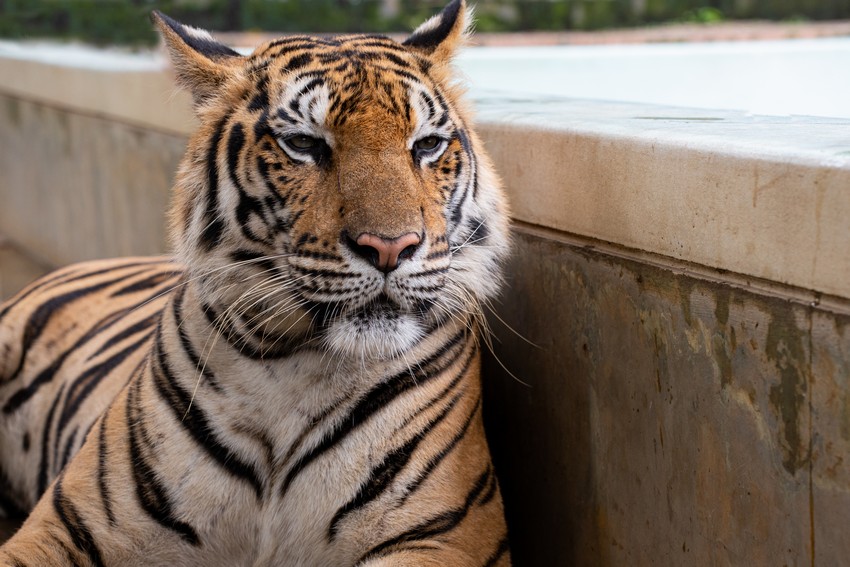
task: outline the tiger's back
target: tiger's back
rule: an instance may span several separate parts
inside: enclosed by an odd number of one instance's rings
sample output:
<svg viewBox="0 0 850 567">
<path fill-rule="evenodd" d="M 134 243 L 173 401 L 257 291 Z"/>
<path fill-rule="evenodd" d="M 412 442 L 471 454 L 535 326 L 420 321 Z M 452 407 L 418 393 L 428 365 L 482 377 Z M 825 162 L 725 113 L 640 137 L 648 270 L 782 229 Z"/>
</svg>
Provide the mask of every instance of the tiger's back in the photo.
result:
<svg viewBox="0 0 850 567">
<path fill-rule="evenodd" d="M 176 262 L 153 258 L 103 261 L 71 266 L 32 285 L 0 310 L 0 468 L 5 512 L 31 513 L 21 530 L 0 551 L 0 565 L 508 565 L 510 557 L 500 492 L 483 429 L 479 345 L 484 305 L 500 288 L 499 265 L 507 251 L 508 214 L 499 183 L 473 129 L 451 71 L 451 57 L 464 36 L 467 20 L 464 2 L 456 0 L 400 44 L 383 36 L 291 37 L 269 42 L 246 57 L 214 41 L 210 35 L 155 13 L 155 21 L 169 48 L 179 81 L 191 91 L 200 123 L 178 172 L 171 215 Z"/>
<path fill-rule="evenodd" d="M 126 258 L 74 265 L 50 274 L 30 285 L 0 307 L 0 478 L 0 507 L 6 517 L 21 517 L 28 513 L 49 484 L 79 448 L 94 422 L 126 383 L 149 351 L 151 336 L 170 291 L 180 278 L 183 270 L 166 258 Z"/>
</svg>

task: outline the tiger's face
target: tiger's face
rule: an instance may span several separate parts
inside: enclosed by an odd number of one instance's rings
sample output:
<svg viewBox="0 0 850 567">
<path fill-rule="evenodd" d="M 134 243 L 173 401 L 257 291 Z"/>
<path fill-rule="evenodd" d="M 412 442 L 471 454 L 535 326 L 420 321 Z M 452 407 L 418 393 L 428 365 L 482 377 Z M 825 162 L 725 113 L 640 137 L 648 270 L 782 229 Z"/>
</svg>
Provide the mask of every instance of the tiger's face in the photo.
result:
<svg viewBox="0 0 850 567">
<path fill-rule="evenodd" d="M 207 34 L 157 15 L 180 80 L 192 91 L 201 125 L 180 170 L 172 215 L 177 253 L 201 287 L 205 300 L 220 306 L 232 324 L 269 338 L 295 334 L 319 342 L 338 355 L 381 359 L 398 355 L 446 319 L 480 312 L 480 304 L 498 291 L 500 261 L 507 249 L 507 212 L 498 182 L 464 111 L 451 75 L 450 58 L 464 34 L 466 14 L 462 1 L 455 1 L 401 44 L 382 36 L 356 35 L 325 38 L 294 36 L 268 42 L 245 58 L 219 44 Z"/>
</svg>

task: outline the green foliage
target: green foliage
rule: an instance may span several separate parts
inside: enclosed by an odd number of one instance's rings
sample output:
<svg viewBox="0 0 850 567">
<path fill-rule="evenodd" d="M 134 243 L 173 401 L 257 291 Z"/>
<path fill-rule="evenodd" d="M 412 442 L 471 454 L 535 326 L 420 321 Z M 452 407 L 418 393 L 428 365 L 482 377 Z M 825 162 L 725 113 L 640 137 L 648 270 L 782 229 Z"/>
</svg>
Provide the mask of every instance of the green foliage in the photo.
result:
<svg viewBox="0 0 850 567">
<path fill-rule="evenodd" d="M 148 15 L 152 9 L 158 9 L 182 21 L 201 28 L 217 30 L 257 30 L 324 33 L 369 31 L 382 32 L 410 30 L 440 9 L 449 0 L 398 0 L 398 13 L 386 13 L 383 0 L 0 0 L 0 37 L 15 38 L 57 37 L 78 39 L 97 44 L 153 44 L 156 40 Z M 729 18 L 759 18 L 785 20 L 808 20 L 850 18 L 850 0 L 470 0 L 476 7 L 478 31 L 491 31 L 589 29 L 642 25 L 670 21 L 684 21 L 710 24 Z"/>
<path fill-rule="evenodd" d="M 148 22 L 145 9 L 135 3 L 126 2 L 104 2 L 96 0 L 5 0 L 0 3 L 0 35 L 11 38 L 54 37 L 84 39 L 98 44 L 111 43 L 152 43 L 155 39 L 149 24 L 140 26 L 138 22 Z"/>
<path fill-rule="evenodd" d="M 681 18 L 682 21 L 694 23 L 711 24 L 721 22 L 724 20 L 723 14 L 719 9 L 708 6 L 704 6 L 685 12 Z"/>
</svg>

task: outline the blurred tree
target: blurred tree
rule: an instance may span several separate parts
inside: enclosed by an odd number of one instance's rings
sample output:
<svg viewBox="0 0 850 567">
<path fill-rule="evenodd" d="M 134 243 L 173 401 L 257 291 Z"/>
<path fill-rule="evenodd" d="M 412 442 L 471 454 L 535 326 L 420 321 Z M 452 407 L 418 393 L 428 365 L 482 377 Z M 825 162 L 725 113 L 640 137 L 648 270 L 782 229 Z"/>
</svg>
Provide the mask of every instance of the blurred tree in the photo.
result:
<svg viewBox="0 0 850 567">
<path fill-rule="evenodd" d="M 409 30 L 444 6 L 448 0 L 0 0 L 0 36 L 15 38 L 51 37 L 76 38 L 95 43 L 150 44 L 156 41 L 148 16 L 150 9 L 157 8 L 182 21 L 202 28 L 224 30 L 264 30 L 284 32 L 308 31 L 320 33 L 370 31 L 380 32 Z M 651 24 L 668 21 L 690 21 L 707 23 L 728 18 L 801 19 L 829 19 L 850 18 L 850 0 L 470 0 L 476 6 L 476 28 L 480 31 L 585 29 Z"/>
<path fill-rule="evenodd" d="M 242 30 L 242 0 L 227 0 L 224 9 L 224 25 L 223 29 L 229 31 Z"/>
</svg>

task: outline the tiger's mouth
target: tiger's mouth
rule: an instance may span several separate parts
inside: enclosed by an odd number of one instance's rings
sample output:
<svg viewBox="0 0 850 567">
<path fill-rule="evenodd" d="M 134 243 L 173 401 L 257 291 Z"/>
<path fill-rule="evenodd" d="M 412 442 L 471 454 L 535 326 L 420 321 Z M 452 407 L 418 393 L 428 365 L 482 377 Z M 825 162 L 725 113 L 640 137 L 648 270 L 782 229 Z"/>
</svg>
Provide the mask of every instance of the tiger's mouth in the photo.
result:
<svg viewBox="0 0 850 567">
<path fill-rule="evenodd" d="M 323 322 L 326 344 L 333 350 L 342 354 L 354 355 L 360 358 L 390 358 L 409 348 L 421 338 L 427 326 L 424 320 L 424 312 L 404 306 L 386 294 L 382 293 L 363 304 L 348 310 L 336 310 L 332 308 Z"/>
<path fill-rule="evenodd" d="M 421 319 L 426 318 L 435 304 L 435 300 L 429 299 L 418 299 L 411 305 L 405 305 L 382 291 L 378 296 L 346 313 L 347 317 L 362 321 L 386 319 L 396 319 L 403 316 L 409 316 Z"/>
<path fill-rule="evenodd" d="M 401 305 L 384 293 L 380 293 L 377 297 L 365 304 L 357 308 L 349 314 L 351 318 L 364 321 L 369 320 L 387 318 L 396 318 L 402 313 L 407 311 Z"/>
</svg>

